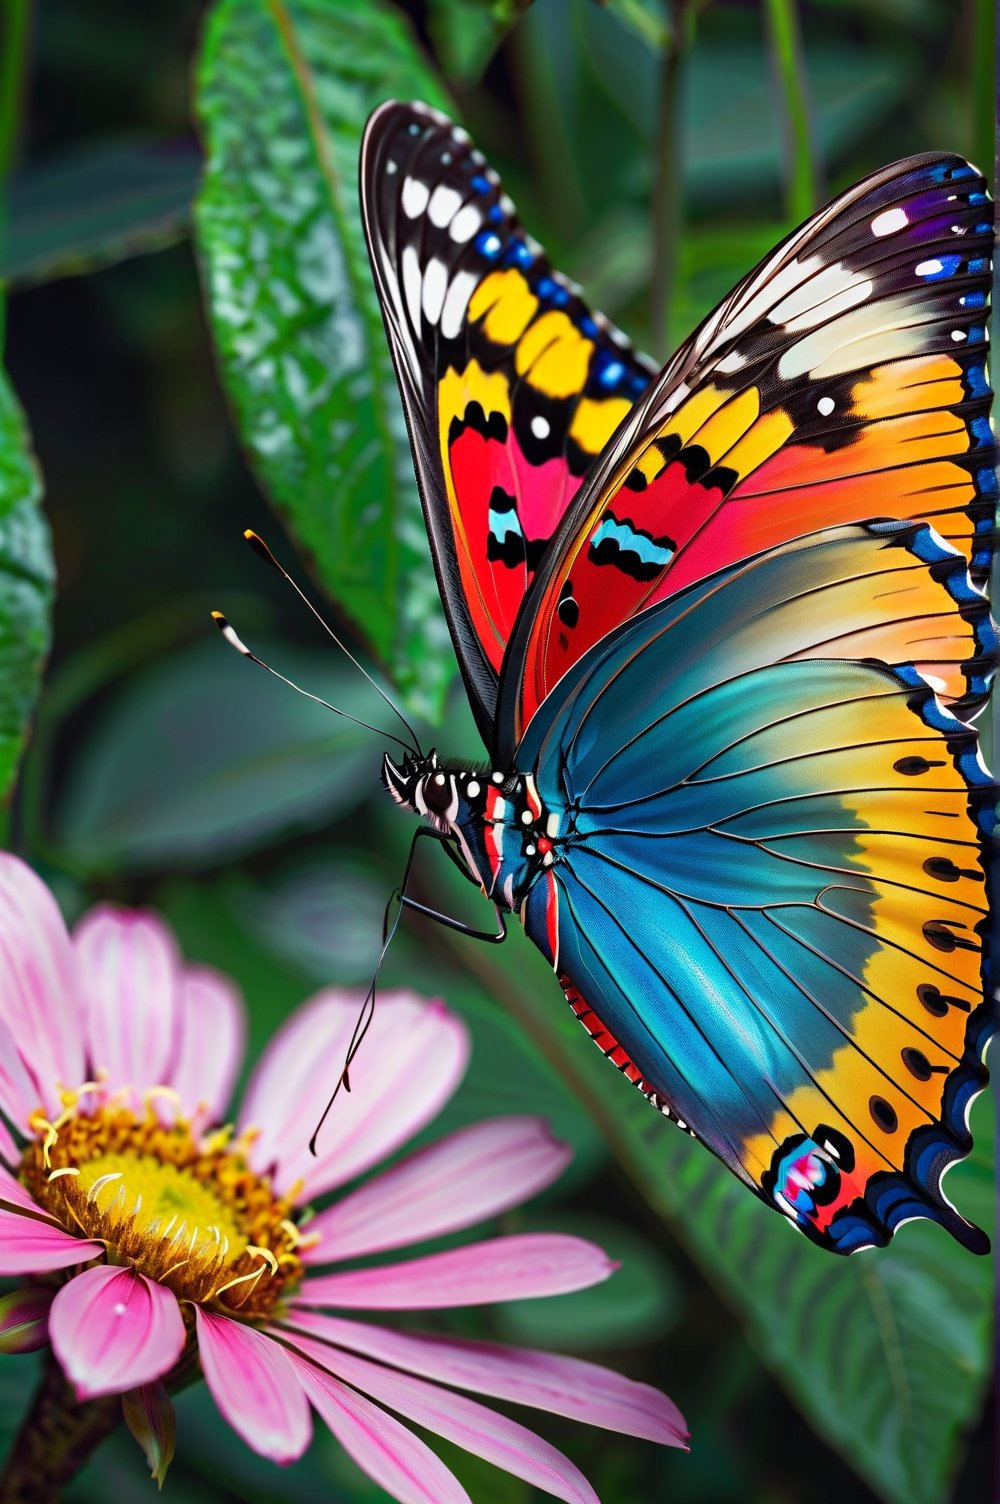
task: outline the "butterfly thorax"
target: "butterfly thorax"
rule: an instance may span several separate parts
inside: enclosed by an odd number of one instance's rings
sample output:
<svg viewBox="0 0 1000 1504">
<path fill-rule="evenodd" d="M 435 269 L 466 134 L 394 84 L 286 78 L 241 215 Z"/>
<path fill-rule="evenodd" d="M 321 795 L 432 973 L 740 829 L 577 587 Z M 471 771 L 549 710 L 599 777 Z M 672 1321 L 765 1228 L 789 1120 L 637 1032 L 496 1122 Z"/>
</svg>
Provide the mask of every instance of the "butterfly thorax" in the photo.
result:
<svg viewBox="0 0 1000 1504">
<path fill-rule="evenodd" d="M 422 758 L 405 757 L 399 767 L 386 755 L 381 778 L 396 804 L 426 818 L 433 828 L 454 840 L 466 865 L 488 898 L 506 910 L 518 910 L 538 877 L 558 860 L 568 824 L 565 812 L 544 807 L 531 776 L 512 772 L 441 766 L 434 750 Z"/>
</svg>

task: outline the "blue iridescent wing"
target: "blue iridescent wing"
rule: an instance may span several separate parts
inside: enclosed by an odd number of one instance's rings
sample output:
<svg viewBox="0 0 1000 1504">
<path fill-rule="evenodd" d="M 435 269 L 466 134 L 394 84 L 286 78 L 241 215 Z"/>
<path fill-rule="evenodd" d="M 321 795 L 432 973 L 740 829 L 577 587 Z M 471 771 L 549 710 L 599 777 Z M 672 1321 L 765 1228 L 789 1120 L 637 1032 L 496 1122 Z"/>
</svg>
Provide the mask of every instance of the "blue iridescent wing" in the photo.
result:
<svg viewBox="0 0 1000 1504">
<path fill-rule="evenodd" d="M 969 1150 L 968 1105 L 987 1078 L 981 1057 L 998 1020 L 989 973 L 992 839 L 998 790 L 979 757 L 977 732 L 948 709 L 930 686 L 961 667 L 976 694 L 985 691 L 996 653 L 986 600 L 971 582 L 966 559 L 925 526 L 889 522 L 827 530 L 722 571 L 641 614 L 586 653 L 538 709 L 516 754 L 517 771 L 533 775 L 555 839 L 554 860 L 525 905 L 525 927 L 562 976 L 574 1006 L 623 1069 L 752 1188 L 821 1245 L 843 1253 L 886 1243 L 903 1219 L 937 1220 L 968 1248 L 984 1251 L 988 1240 L 959 1215 L 940 1190 L 943 1171 Z"/>
</svg>

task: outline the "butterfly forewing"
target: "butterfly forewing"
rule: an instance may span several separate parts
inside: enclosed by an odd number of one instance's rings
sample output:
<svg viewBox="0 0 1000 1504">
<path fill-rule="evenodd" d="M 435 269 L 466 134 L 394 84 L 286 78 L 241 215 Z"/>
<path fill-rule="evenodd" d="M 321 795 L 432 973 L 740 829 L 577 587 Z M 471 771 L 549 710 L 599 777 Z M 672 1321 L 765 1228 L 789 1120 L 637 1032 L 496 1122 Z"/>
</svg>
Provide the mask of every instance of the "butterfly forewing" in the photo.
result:
<svg viewBox="0 0 1000 1504">
<path fill-rule="evenodd" d="M 588 468 L 650 379 L 653 369 L 599 313 L 592 312 L 522 228 L 499 180 L 461 130 L 427 106 L 389 103 L 373 115 L 366 132 L 362 162 L 362 202 L 369 250 L 410 428 L 416 467 L 441 592 L 474 711 L 486 742 L 491 742 L 497 679 L 509 633 L 547 543 L 565 514 Z"/>
<path fill-rule="evenodd" d="M 992 553 L 996 479 L 985 360 L 992 251 L 992 210 L 982 177 L 960 157 L 924 156 L 897 163 L 842 195 L 768 257 L 701 326 L 639 402 L 594 467 L 544 561 L 522 612 L 504 668 L 496 756 L 507 757 L 546 694 L 589 647 L 629 617 L 717 569 L 817 528 L 871 518 L 924 519 L 965 555 L 978 582 L 986 578 Z M 560 608 L 569 597 L 576 603 L 571 624 Z"/>
</svg>

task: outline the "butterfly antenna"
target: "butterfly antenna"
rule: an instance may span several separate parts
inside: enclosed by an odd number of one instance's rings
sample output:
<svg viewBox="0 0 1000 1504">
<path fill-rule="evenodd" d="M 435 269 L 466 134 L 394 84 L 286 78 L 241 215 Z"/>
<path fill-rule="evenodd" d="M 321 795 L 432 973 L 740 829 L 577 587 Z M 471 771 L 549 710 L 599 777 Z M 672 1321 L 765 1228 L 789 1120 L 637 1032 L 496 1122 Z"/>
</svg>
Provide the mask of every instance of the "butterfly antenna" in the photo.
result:
<svg viewBox="0 0 1000 1504">
<path fill-rule="evenodd" d="M 212 611 L 211 615 L 226 642 L 240 654 L 254 663 L 298 693 L 355 724 L 394 741 L 408 753 L 411 749 L 402 739 L 364 721 L 303 688 L 276 670 L 251 651 L 238 635 L 225 617 L 219 611 Z"/>
<path fill-rule="evenodd" d="M 374 1015 L 376 987 L 381 968 L 398 926 L 402 912 L 401 903 L 390 928 L 388 921 L 389 912 L 393 903 L 401 893 L 397 888 L 390 896 L 386 906 L 383 928 L 383 944 L 375 966 L 371 982 L 361 1006 L 351 1039 L 345 1054 L 344 1064 L 336 1085 L 326 1105 L 309 1142 L 309 1151 L 314 1157 L 317 1153 L 317 1142 L 319 1134 L 342 1088 L 347 1092 L 351 1091 L 349 1072 L 371 1025 Z"/>
<path fill-rule="evenodd" d="M 281 565 L 272 552 L 256 532 L 246 528 L 244 537 L 255 553 L 274 568 L 292 588 L 332 640 L 362 674 L 385 703 L 393 712 L 407 731 L 413 743 L 413 750 L 421 756 L 419 742 L 412 727 L 399 708 L 347 647 L 324 618 L 291 574 Z"/>
</svg>

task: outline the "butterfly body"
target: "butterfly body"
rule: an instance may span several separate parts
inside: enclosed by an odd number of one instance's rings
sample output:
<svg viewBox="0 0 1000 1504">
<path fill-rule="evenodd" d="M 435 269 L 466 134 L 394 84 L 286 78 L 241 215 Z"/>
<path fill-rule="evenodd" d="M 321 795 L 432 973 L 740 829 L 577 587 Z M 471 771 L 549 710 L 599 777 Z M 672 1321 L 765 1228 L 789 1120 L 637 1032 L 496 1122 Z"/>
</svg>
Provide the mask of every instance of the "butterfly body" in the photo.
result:
<svg viewBox="0 0 1000 1504">
<path fill-rule="evenodd" d="M 519 225 L 497 179 L 463 133 L 425 106 L 391 104 L 372 117 L 362 160 L 362 193 L 371 258 L 405 405 L 442 598 L 491 771 L 439 767 L 436 757 L 385 764 L 383 779 L 397 803 L 429 819 L 494 904 L 517 914 L 597 1045 L 659 1109 L 713 1151 L 743 1183 L 820 1246 L 843 1254 L 886 1243 L 905 1220 L 927 1216 L 976 1252 L 989 1245 L 943 1195 L 943 1173 L 969 1150 L 968 1107 L 986 1079 L 982 1053 L 998 1022 L 992 959 L 997 787 L 981 759 L 975 726 L 997 663 L 997 642 L 983 590 L 994 548 L 997 485 L 985 351 L 993 230 L 983 178 L 961 158 L 934 153 L 897 163 L 850 189 L 793 234 L 713 312 L 658 376 L 552 267 Z"/>
<path fill-rule="evenodd" d="M 434 829 L 456 841 L 470 877 L 477 881 L 485 897 L 506 912 L 521 912 L 535 883 L 560 857 L 566 820 L 564 812 L 542 806 L 534 779 L 514 772 L 442 768 L 434 751 L 423 758 L 407 758 L 400 767 L 387 755 L 383 762 L 383 784 L 397 805 L 428 819 Z"/>
</svg>

